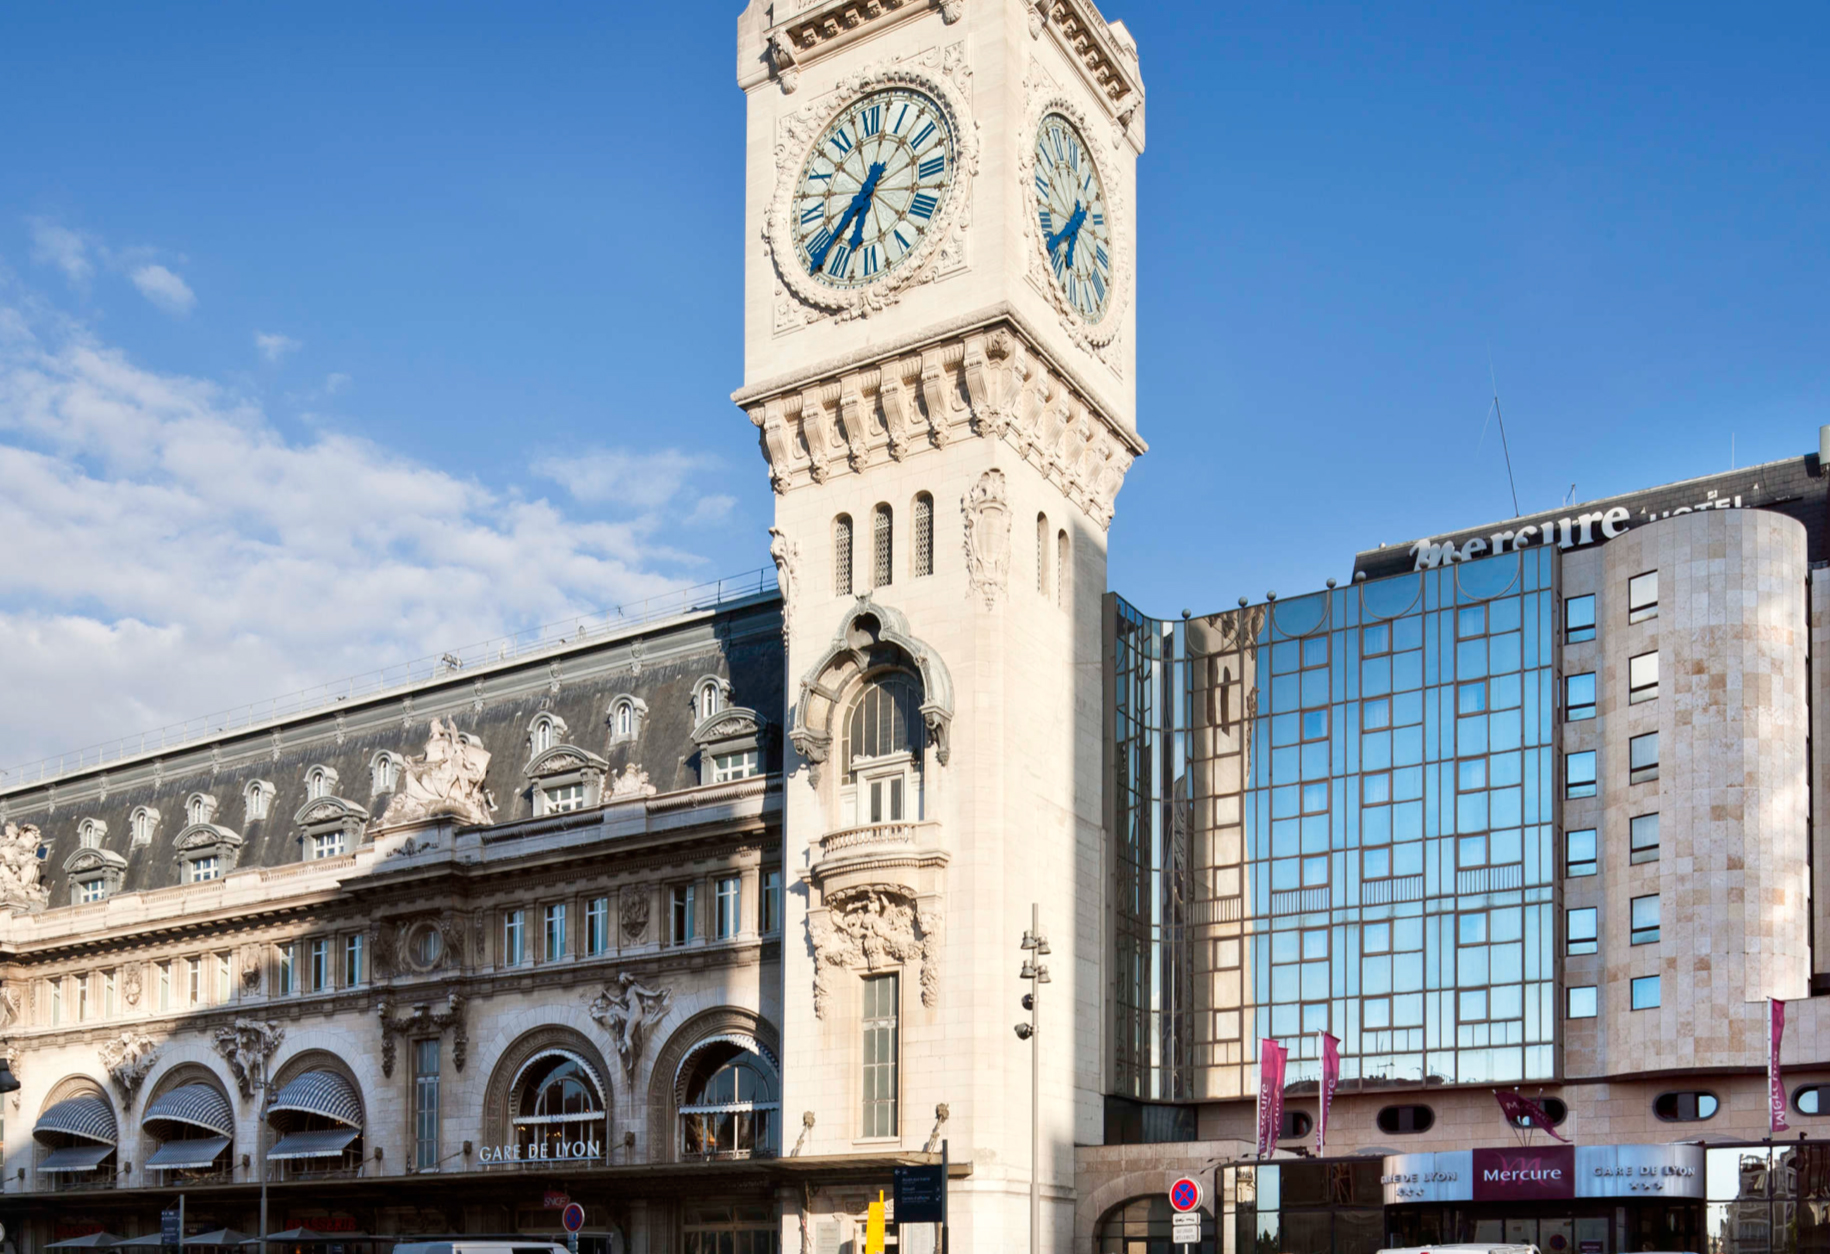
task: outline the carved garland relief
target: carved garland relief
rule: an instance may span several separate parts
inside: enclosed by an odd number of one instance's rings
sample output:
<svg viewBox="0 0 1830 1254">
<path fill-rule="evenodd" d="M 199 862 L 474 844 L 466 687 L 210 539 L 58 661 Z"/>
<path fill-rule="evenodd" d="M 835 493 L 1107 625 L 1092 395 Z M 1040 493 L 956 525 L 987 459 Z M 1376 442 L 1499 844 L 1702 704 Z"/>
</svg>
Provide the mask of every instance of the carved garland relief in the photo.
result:
<svg viewBox="0 0 1830 1254">
<path fill-rule="evenodd" d="M 826 899 L 825 920 L 810 912 L 807 924 L 815 953 L 814 1008 L 817 1017 L 824 1018 L 831 1001 L 833 973 L 853 969 L 876 971 L 892 966 L 915 967 L 923 1006 L 931 1009 L 936 1004 L 938 992 L 938 935 L 941 920 L 937 911 L 925 908 L 902 888 L 890 885 L 867 885 L 845 890 Z"/>
</svg>

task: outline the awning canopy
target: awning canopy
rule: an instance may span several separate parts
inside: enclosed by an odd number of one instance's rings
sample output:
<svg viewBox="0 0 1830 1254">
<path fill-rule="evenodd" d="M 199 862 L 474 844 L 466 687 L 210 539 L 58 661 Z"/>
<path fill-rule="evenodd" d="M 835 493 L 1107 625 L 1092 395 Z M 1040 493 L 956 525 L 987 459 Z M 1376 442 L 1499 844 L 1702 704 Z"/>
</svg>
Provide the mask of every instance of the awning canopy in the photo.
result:
<svg viewBox="0 0 1830 1254">
<path fill-rule="evenodd" d="M 360 1128 L 343 1128 L 295 1132 L 285 1135 L 265 1154 L 268 1161 L 287 1160 L 339 1156 L 360 1134 Z"/>
<path fill-rule="evenodd" d="M 220 1136 L 186 1140 L 165 1141 L 146 1160 L 145 1167 L 169 1170 L 184 1169 L 201 1169 L 211 1167 L 230 1143 L 230 1137 Z"/>
<path fill-rule="evenodd" d="M 185 1238 L 182 1244 L 186 1246 L 225 1246 L 245 1244 L 249 1239 L 247 1234 L 234 1229 L 224 1228 Z"/>
<path fill-rule="evenodd" d="M 43 1112 L 33 1130 L 34 1137 L 44 1144 L 55 1146 L 62 1144 L 62 1137 L 75 1137 L 113 1147 L 117 1140 L 117 1126 L 112 1108 L 104 1098 L 91 1094 L 64 1100 L 53 1105 Z"/>
<path fill-rule="evenodd" d="M 269 1125 L 283 1133 L 290 1132 L 302 1121 L 299 1116 L 317 1115 L 336 1121 L 358 1131 L 362 1128 L 362 1109 L 360 1099 L 348 1081 L 334 1072 L 314 1070 L 303 1073 L 282 1088 L 268 1109 L 267 1118 Z"/>
<path fill-rule="evenodd" d="M 230 1138 L 235 1130 L 233 1112 L 226 1096 L 212 1085 L 201 1083 L 185 1084 L 167 1092 L 148 1105 L 141 1118 L 142 1128 L 161 1140 L 168 1140 L 181 1134 L 186 1127 L 203 1129 Z"/>
<path fill-rule="evenodd" d="M 317 1242 L 346 1242 L 352 1240 L 366 1239 L 367 1234 L 355 1232 L 324 1233 L 302 1227 L 271 1234 L 264 1239 L 268 1243 L 291 1244 Z M 250 1237 L 244 1244 L 260 1246 L 263 1239 L 259 1237 Z"/>
<path fill-rule="evenodd" d="M 116 1148 L 111 1144 L 96 1144 L 92 1143 L 54 1150 L 41 1161 L 37 1170 L 43 1173 L 73 1173 L 93 1170 L 105 1159 L 114 1154 Z"/>
<path fill-rule="evenodd" d="M 539 1051 L 525 1061 L 516 1072 L 508 1091 L 512 1094 L 518 1094 L 525 1078 L 537 1065 L 555 1059 L 559 1059 L 572 1062 L 582 1071 L 596 1091 L 600 1103 L 607 1104 L 609 1091 L 595 1068 L 584 1058 L 572 1050 L 555 1047 Z M 601 1118 L 603 1111 L 593 1113 L 592 1118 Z"/>
<path fill-rule="evenodd" d="M 123 1239 L 106 1232 L 98 1232 L 47 1244 L 44 1248 L 72 1250 L 81 1249 L 104 1249 L 120 1243 Z"/>
</svg>

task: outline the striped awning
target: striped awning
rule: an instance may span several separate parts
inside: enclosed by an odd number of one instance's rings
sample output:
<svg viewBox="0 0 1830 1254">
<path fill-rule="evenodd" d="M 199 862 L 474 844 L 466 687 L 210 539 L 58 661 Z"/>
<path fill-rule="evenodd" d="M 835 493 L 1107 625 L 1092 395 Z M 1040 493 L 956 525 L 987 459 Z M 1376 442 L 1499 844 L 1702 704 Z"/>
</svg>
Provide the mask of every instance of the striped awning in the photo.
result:
<svg viewBox="0 0 1830 1254">
<path fill-rule="evenodd" d="M 266 1155 L 267 1160 L 272 1161 L 340 1156 L 360 1134 L 360 1130 L 355 1128 L 336 1129 L 295 1132 L 286 1135 L 276 1142 Z"/>
<path fill-rule="evenodd" d="M 572 1062 L 577 1066 L 594 1088 L 601 1104 L 607 1104 L 608 1088 L 595 1068 L 585 1059 L 573 1051 L 561 1048 L 550 1048 L 538 1052 L 524 1062 L 517 1071 L 509 1087 L 510 1094 L 519 1094 L 524 1080 L 538 1064 L 558 1059 Z M 601 1110 L 588 1117 L 602 1118 Z"/>
<path fill-rule="evenodd" d="M 146 1160 L 145 1167 L 169 1170 L 184 1169 L 202 1169 L 211 1167 L 230 1143 L 230 1137 L 219 1136 L 185 1140 L 167 1140 Z"/>
<path fill-rule="evenodd" d="M 116 1148 L 111 1144 L 88 1144 L 54 1150 L 39 1163 L 38 1170 L 43 1173 L 65 1173 L 92 1171 L 105 1159 L 113 1155 Z"/>
<path fill-rule="evenodd" d="M 362 1129 L 362 1108 L 360 1100 L 348 1081 L 334 1072 L 314 1070 L 303 1073 L 281 1089 L 268 1109 L 267 1118 L 269 1125 L 283 1133 L 291 1131 L 300 1121 L 299 1116 L 317 1115 L 334 1120 L 358 1131 Z"/>
<path fill-rule="evenodd" d="M 56 1103 L 43 1112 L 33 1130 L 34 1137 L 44 1144 L 57 1146 L 63 1137 L 71 1136 L 112 1146 L 117 1142 L 117 1125 L 112 1108 L 104 1098 L 92 1094 L 72 1098 Z"/>
<path fill-rule="evenodd" d="M 212 1085 L 201 1083 L 185 1084 L 168 1092 L 149 1104 L 142 1116 L 142 1128 L 163 1141 L 180 1134 L 185 1127 L 200 1128 L 229 1138 L 234 1133 L 234 1116 L 227 1098 Z"/>
</svg>

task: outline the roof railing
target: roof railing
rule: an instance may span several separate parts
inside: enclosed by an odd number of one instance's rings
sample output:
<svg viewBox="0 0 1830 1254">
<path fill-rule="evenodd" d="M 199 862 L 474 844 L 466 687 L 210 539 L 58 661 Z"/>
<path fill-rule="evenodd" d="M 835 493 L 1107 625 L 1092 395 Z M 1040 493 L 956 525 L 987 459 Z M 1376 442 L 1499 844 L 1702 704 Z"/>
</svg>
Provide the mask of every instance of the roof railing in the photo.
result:
<svg viewBox="0 0 1830 1254">
<path fill-rule="evenodd" d="M 12 767 L 0 768 L 0 792 L 125 760 L 206 741 L 288 717 L 301 716 L 419 684 L 442 679 L 479 665 L 518 660 L 661 619 L 711 610 L 778 590 L 778 574 L 773 566 L 660 594 L 376 670 Z"/>
</svg>

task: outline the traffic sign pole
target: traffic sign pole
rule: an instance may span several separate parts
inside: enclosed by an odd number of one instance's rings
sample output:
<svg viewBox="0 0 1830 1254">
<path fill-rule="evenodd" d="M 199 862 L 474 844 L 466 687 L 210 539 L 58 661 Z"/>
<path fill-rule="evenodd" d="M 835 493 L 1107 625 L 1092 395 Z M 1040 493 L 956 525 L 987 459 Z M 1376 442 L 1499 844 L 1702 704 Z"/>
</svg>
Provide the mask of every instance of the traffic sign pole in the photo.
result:
<svg viewBox="0 0 1830 1254">
<path fill-rule="evenodd" d="M 1172 1244 L 1179 1246 L 1198 1246 L 1201 1241 L 1203 1215 L 1200 1208 L 1206 1192 L 1198 1181 L 1184 1176 L 1173 1183 L 1167 1196 L 1172 1208 Z"/>
</svg>

